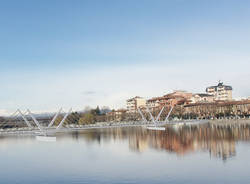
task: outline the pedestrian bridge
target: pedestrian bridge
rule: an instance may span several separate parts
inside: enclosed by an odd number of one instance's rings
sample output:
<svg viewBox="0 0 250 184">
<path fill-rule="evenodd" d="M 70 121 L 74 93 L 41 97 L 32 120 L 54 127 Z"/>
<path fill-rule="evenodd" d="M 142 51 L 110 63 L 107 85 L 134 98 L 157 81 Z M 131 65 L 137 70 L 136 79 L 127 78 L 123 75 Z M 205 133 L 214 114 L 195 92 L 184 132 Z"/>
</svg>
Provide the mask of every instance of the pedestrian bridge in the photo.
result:
<svg viewBox="0 0 250 184">
<path fill-rule="evenodd" d="M 173 106 L 168 113 L 164 121 L 159 121 L 161 115 L 164 109 L 164 106 L 159 113 L 155 118 L 147 107 L 145 112 L 149 113 L 151 119 L 147 121 L 140 108 L 138 108 L 138 112 L 141 116 L 142 121 L 118 122 L 112 123 L 106 122 L 93 124 L 83 125 L 70 124 L 62 125 L 67 121 L 72 123 L 74 118 L 69 116 L 72 112 L 72 108 L 67 112 L 63 112 L 62 108 L 56 113 L 47 117 L 39 118 L 28 109 L 24 113 L 19 109 L 9 117 L 8 116 L 7 120 L 1 123 L 1 126 L 6 128 L 0 128 L 0 134 L 21 134 L 44 135 L 52 135 L 59 132 L 63 132 L 72 131 L 92 129 L 109 128 L 132 127 L 144 127 L 150 130 L 165 130 L 164 126 L 167 125 L 177 124 L 179 125 L 186 124 L 184 125 L 202 123 L 206 123 L 209 121 L 188 121 L 170 122 L 169 117 L 173 109 Z M 12 127 L 8 128 L 11 123 Z M 23 126 L 19 126 L 21 123 Z"/>
</svg>

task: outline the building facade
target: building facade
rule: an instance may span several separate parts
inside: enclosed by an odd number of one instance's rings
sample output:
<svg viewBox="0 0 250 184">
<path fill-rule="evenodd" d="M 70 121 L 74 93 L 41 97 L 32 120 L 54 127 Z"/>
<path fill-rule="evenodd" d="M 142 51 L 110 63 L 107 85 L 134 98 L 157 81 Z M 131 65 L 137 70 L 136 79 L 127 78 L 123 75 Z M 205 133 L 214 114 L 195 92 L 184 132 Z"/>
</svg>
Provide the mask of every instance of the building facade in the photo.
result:
<svg viewBox="0 0 250 184">
<path fill-rule="evenodd" d="M 125 120 L 126 116 L 126 114 L 127 110 L 125 109 L 117 109 L 119 110 L 114 110 L 108 113 L 107 114 L 107 120 L 110 121 L 117 121 L 117 122 Z"/>
<path fill-rule="evenodd" d="M 137 96 L 133 98 L 127 100 L 127 112 L 130 113 L 135 113 L 137 112 L 137 108 L 140 107 L 145 107 L 146 105 L 146 100 L 144 98 Z"/>
<path fill-rule="evenodd" d="M 215 100 L 218 101 L 228 101 L 232 100 L 232 87 L 230 86 L 225 85 L 221 82 L 219 82 L 217 86 L 211 86 L 206 88 L 206 90 L 207 94 L 212 95 L 213 95 Z"/>
<path fill-rule="evenodd" d="M 146 102 L 147 107 L 151 110 L 157 108 L 161 107 L 163 103 L 164 104 L 165 103 L 165 99 L 162 97 L 153 97 L 155 98 L 148 99 Z"/>
<path fill-rule="evenodd" d="M 191 99 L 191 103 L 209 103 L 214 101 L 215 99 L 214 100 L 214 95 L 212 95 L 204 93 L 196 93 L 198 94 L 193 94 L 193 95 Z"/>
<path fill-rule="evenodd" d="M 178 104 L 187 104 L 191 102 L 192 95 L 193 94 L 188 92 L 180 90 L 177 90 L 173 92 L 165 95 L 161 97 L 156 97 L 149 99 L 148 99 L 146 104 L 150 110 L 155 110 L 153 109 L 162 108 L 164 106 L 170 106 Z"/>
<path fill-rule="evenodd" d="M 184 114 L 195 114 L 200 118 L 207 118 L 214 117 L 212 118 L 219 117 L 250 117 L 250 100 L 241 100 L 239 101 L 218 101 L 210 103 L 199 103 L 189 104 L 184 106 Z"/>
</svg>

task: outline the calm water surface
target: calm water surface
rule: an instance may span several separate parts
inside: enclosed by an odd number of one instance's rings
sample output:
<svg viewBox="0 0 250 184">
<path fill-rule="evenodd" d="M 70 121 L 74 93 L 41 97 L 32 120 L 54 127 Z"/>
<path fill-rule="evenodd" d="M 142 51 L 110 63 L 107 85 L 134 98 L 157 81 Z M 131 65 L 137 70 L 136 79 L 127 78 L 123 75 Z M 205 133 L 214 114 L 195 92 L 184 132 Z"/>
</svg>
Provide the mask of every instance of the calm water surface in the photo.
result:
<svg viewBox="0 0 250 184">
<path fill-rule="evenodd" d="M 104 129 L 76 132 L 64 134 L 57 134 L 57 142 L 45 142 L 37 141 L 34 136 L 4 136 L 0 137 L 0 156 L 1 160 L 0 167 L 0 183 L 108 183 L 141 183 L 145 184 L 150 183 L 174 183 L 178 184 L 199 183 L 216 183 L 220 184 L 225 183 L 229 184 L 250 183 L 250 127 L 246 126 L 236 127 L 221 127 L 217 128 L 210 125 L 201 125 L 203 126 L 181 127 L 170 126 L 164 131 L 159 131 L 147 130 L 143 128 L 128 128 Z"/>
</svg>

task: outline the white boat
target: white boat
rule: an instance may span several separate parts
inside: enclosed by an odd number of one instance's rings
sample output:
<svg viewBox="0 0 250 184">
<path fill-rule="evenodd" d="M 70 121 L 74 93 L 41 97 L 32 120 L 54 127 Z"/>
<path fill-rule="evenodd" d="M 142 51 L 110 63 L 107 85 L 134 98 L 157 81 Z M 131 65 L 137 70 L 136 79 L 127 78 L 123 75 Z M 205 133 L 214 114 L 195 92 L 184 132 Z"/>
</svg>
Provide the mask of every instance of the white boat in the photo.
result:
<svg viewBox="0 0 250 184">
<path fill-rule="evenodd" d="M 147 126 L 146 128 L 150 130 L 160 130 L 164 131 L 165 129 L 165 127 L 151 126 Z"/>
<path fill-rule="evenodd" d="M 56 142 L 56 137 L 52 136 L 48 136 L 38 135 L 40 136 L 36 136 L 36 140 L 46 142 Z"/>
</svg>

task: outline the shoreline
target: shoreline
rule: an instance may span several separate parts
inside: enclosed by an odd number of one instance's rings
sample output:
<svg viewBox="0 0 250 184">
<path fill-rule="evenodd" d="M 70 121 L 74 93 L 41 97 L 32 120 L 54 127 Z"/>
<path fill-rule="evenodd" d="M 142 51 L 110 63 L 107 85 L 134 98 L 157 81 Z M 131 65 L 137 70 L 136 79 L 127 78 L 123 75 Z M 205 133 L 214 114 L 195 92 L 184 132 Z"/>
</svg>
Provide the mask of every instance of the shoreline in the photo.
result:
<svg viewBox="0 0 250 184">
<path fill-rule="evenodd" d="M 223 119 L 219 119 L 215 120 L 209 120 L 209 123 L 215 125 L 237 125 L 235 124 L 240 125 L 238 124 L 244 125 L 242 124 L 246 125 L 250 125 L 250 119 L 225 119 L 227 120 Z"/>
<path fill-rule="evenodd" d="M 110 123 L 104 122 L 96 124 L 84 125 L 68 125 L 65 127 L 57 130 L 56 127 L 51 128 L 47 129 L 45 128 L 44 130 L 49 132 L 51 131 L 55 133 L 58 132 L 72 131 L 81 130 L 98 129 L 107 128 L 114 128 L 133 127 L 144 126 L 155 125 L 152 123 L 147 122 L 143 122 L 137 121 L 139 122 L 114 122 Z M 250 125 L 250 119 L 217 119 L 215 120 L 205 120 L 207 125 L 207 123 L 213 126 L 237 126 L 241 125 L 246 126 Z M 9 134 L 33 134 L 40 131 L 37 127 L 30 128 L 28 127 L 24 127 L 22 128 L 16 128 L 0 129 L 0 135 Z M 169 122 L 165 124 L 165 126 L 177 124 L 175 125 L 195 125 L 191 122 L 201 121 L 199 120 L 182 120 L 178 121 L 169 121 Z M 199 123 L 202 124 L 204 123 Z"/>
</svg>

